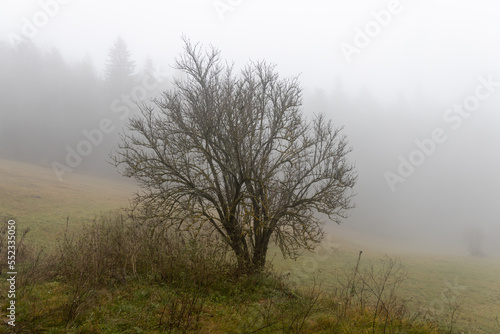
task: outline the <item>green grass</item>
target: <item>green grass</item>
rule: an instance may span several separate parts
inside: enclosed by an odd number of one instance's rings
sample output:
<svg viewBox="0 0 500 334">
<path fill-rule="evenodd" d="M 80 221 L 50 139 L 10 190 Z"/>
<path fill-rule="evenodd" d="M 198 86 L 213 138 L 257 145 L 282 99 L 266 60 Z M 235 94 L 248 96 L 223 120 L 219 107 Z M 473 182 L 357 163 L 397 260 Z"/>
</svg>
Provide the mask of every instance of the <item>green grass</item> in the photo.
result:
<svg viewBox="0 0 500 334">
<path fill-rule="evenodd" d="M 376 267 L 384 256 L 398 257 L 407 270 L 409 279 L 402 283 L 400 295 L 408 300 L 414 311 L 429 312 L 428 320 L 447 328 L 450 316 L 445 297 L 451 297 L 451 303 L 460 305 L 460 311 L 454 332 L 487 333 L 500 332 L 500 326 L 494 318 L 500 317 L 500 259 L 456 256 L 410 254 L 402 252 L 384 253 L 372 245 L 364 247 L 361 241 L 329 237 L 318 250 L 318 254 L 305 253 L 297 261 L 283 260 L 274 247 L 269 256 L 275 271 L 279 273 L 289 273 L 288 282 L 302 293 L 318 283 L 325 294 L 337 287 L 345 272 L 350 272 L 356 263 L 359 250 L 363 250 L 360 271 L 367 270 L 372 263 Z M 43 245 L 53 245 L 65 230 L 67 216 L 70 230 L 78 230 L 81 224 L 90 222 L 96 215 L 126 206 L 136 188 L 129 184 L 78 175 L 67 175 L 65 182 L 59 182 L 51 170 L 15 162 L 0 160 L 0 216 L 15 217 L 18 227 L 31 227 L 29 235 L 32 240 Z M 165 332 L 162 311 L 168 301 L 183 293 L 182 289 L 146 281 L 133 281 L 123 286 L 106 287 L 94 291 L 93 307 L 87 308 L 84 314 L 77 318 L 77 325 L 89 332 L 115 333 L 119 332 L 140 333 Z M 267 305 L 282 322 L 288 321 L 287 314 L 293 314 L 295 301 L 283 301 L 271 283 L 265 281 L 260 284 L 223 285 L 204 295 L 199 324 L 205 333 L 242 333 L 258 324 L 257 318 L 266 310 Z M 39 282 L 26 297 L 20 300 L 20 320 L 23 312 L 40 312 L 40 325 L 50 332 L 60 332 L 62 320 L 72 297 L 70 286 L 57 281 Z M 325 329 L 332 325 L 332 315 L 327 306 L 322 303 L 306 323 L 308 330 L 327 333 Z M 368 316 L 359 315 L 342 323 L 345 333 L 372 333 L 364 324 L 371 320 Z M 427 330 L 423 324 L 419 329 L 406 329 L 405 333 L 434 333 L 431 324 Z M 1 276 L 0 288 L 5 291 L 5 275 Z M 2 309 L 5 304 L 6 297 L 3 292 L 0 298 Z M 272 326 L 258 333 L 273 332 Z"/>
</svg>

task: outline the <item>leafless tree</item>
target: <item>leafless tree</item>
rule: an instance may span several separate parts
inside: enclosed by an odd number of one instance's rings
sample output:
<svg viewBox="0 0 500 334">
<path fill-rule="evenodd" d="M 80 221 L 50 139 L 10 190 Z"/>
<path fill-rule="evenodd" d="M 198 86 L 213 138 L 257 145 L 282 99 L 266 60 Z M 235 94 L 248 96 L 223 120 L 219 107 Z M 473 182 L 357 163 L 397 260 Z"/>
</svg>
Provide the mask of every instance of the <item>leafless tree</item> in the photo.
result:
<svg viewBox="0 0 500 334">
<path fill-rule="evenodd" d="M 478 226 L 468 226 L 465 232 L 465 240 L 467 244 L 470 255 L 480 257 L 486 256 L 483 250 L 483 245 L 485 241 L 485 236 L 484 232 L 482 228 Z"/>
<path fill-rule="evenodd" d="M 338 224 L 352 206 L 353 189 L 356 179 L 354 167 L 345 159 L 350 150 L 340 128 L 336 128 L 321 113 L 307 119 L 301 113 L 301 89 L 297 78 L 281 79 L 273 66 L 263 61 L 250 63 L 236 76 L 232 65 L 220 60 L 220 52 L 214 48 L 204 48 L 185 39 L 184 51 L 176 61 L 176 67 L 187 75 L 187 79 L 174 81 L 174 88 L 149 104 L 140 104 L 142 115 L 130 120 L 128 132 L 124 133 L 112 160 L 124 175 L 136 179 L 144 191 L 136 195 L 135 202 L 147 218 L 155 219 L 170 227 L 181 229 L 194 229 L 207 226 L 220 234 L 234 252 L 241 268 L 245 270 L 258 270 L 264 267 L 269 244 L 274 240 L 285 256 L 295 257 L 301 248 L 312 249 L 323 237 L 323 222 L 314 213 L 322 213 Z"/>
</svg>

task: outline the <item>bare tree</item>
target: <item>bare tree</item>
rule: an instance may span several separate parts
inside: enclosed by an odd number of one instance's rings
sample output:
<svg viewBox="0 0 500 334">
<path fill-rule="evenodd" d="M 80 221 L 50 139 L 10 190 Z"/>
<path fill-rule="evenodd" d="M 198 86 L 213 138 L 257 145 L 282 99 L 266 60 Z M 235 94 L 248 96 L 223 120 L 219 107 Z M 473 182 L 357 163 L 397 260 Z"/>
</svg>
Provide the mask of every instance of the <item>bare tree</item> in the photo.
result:
<svg viewBox="0 0 500 334">
<path fill-rule="evenodd" d="M 476 225 L 477 226 L 470 226 L 466 228 L 465 235 L 465 240 L 467 244 L 470 255 L 480 257 L 486 256 L 483 250 L 483 245 L 485 241 L 485 236 L 484 232 L 482 228 Z"/>
<path fill-rule="evenodd" d="M 322 213 L 338 224 L 351 206 L 352 192 L 356 179 L 354 168 L 345 158 L 350 151 L 345 136 L 320 114 L 308 120 L 301 114 L 301 90 L 297 78 L 280 79 L 274 67 L 264 62 L 252 62 L 241 71 L 239 77 L 233 74 L 233 66 L 221 61 L 219 51 L 214 48 L 203 49 L 185 39 L 185 52 L 176 60 L 176 67 L 186 73 L 187 79 L 174 81 L 174 89 L 166 92 L 151 105 L 141 104 L 141 116 L 132 119 L 129 124 L 129 132 L 125 133 L 113 159 L 115 166 L 123 165 L 122 173 L 137 180 L 144 190 L 136 195 L 135 202 L 147 218 L 159 219 L 170 228 L 191 229 L 207 226 L 219 233 L 235 254 L 241 269 L 254 271 L 264 267 L 270 241 L 277 242 L 284 256 L 295 257 L 301 248 L 312 249 L 323 237 L 323 222 L 314 213 Z"/>
</svg>

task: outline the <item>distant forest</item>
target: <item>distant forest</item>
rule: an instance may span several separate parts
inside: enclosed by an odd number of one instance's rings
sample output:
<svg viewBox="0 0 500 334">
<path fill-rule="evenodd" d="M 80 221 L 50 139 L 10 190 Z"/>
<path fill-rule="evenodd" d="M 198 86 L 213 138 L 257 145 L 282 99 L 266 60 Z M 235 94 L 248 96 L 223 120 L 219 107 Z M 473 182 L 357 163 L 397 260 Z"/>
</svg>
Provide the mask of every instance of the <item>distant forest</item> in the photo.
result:
<svg viewBox="0 0 500 334">
<path fill-rule="evenodd" d="M 5 43 L 0 43 L 0 158 L 16 160 L 50 167 L 54 161 L 64 162 L 67 154 L 67 146 L 75 148 L 78 142 L 85 139 L 82 131 L 89 131 L 99 127 L 99 122 L 104 118 L 111 119 L 115 131 L 105 135 L 101 143 L 93 148 L 91 154 L 83 160 L 76 171 L 81 172 L 109 176 L 114 174 L 113 167 L 103 163 L 116 142 L 127 117 L 133 112 L 136 100 L 145 100 L 156 95 L 169 80 L 162 81 L 155 77 L 157 68 L 149 58 L 142 64 L 136 65 L 123 39 L 119 38 L 110 47 L 104 73 L 99 73 L 89 56 L 71 63 L 65 60 L 57 49 L 43 50 L 31 43 L 22 44 L 16 49 Z"/>
<path fill-rule="evenodd" d="M 109 48 L 108 56 L 102 72 L 96 68 L 103 68 L 102 64 L 95 65 L 89 55 L 78 61 L 68 62 L 57 49 L 43 50 L 31 43 L 23 43 L 16 50 L 7 43 L 0 43 L 0 158 L 16 160 L 49 167 L 55 161 L 63 163 L 68 153 L 67 146 L 75 149 L 79 142 L 86 139 L 83 132 L 98 128 L 101 120 L 105 118 L 111 119 L 114 130 L 105 136 L 101 144 L 94 146 L 91 153 L 75 168 L 74 172 L 105 176 L 118 176 L 113 167 L 104 162 L 116 144 L 128 117 L 139 110 L 135 107 L 134 102 L 147 101 L 168 88 L 177 73 L 169 67 L 159 69 L 150 58 L 136 64 L 124 40 L 118 38 Z M 335 123 L 346 126 L 346 132 L 354 148 L 353 153 L 362 171 L 364 160 L 370 161 L 364 174 L 379 178 L 386 169 L 394 168 L 397 155 L 402 152 L 401 141 L 405 137 L 410 144 L 416 136 L 407 129 L 417 128 L 432 129 L 436 120 L 422 118 L 422 111 L 431 109 L 429 99 L 417 92 L 408 102 L 401 94 L 396 101 L 383 105 L 366 89 L 362 88 L 356 93 L 348 93 L 339 78 L 331 78 L 334 89 L 329 91 L 315 87 L 308 87 L 304 90 L 303 105 L 306 114 L 324 112 L 332 118 Z M 158 74 L 165 74 L 166 69 L 169 75 L 156 82 Z M 375 156 L 376 165 L 371 160 Z M 399 138 L 395 143 L 392 138 Z M 372 140 L 366 141 L 368 135 Z"/>
</svg>

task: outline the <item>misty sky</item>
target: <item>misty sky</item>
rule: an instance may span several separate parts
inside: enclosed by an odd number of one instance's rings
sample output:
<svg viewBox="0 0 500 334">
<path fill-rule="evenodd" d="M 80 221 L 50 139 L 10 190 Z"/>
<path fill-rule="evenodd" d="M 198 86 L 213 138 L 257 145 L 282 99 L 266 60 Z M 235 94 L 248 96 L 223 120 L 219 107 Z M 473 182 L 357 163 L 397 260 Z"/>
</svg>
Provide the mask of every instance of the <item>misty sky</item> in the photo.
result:
<svg viewBox="0 0 500 334">
<path fill-rule="evenodd" d="M 277 65 L 282 76 L 300 75 L 304 91 L 305 113 L 324 112 L 338 125 L 343 125 L 354 150 L 351 156 L 358 168 L 357 207 L 341 229 L 348 227 L 423 245 L 431 244 L 443 250 L 459 248 L 461 236 L 466 226 L 477 225 L 485 229 L 489 239 L 489 247 L 500 242 L 500 217 L 497 212 L 500 184 L 500 83 L 500 46 L 499 3 L 484 0 L 426 1 L 422 0 L 380 1 L 293 1 L 233 0 L 151 1 L 44 0 L 36 1 L 1 0 L 0 5 L 0 39 L 7 43 L 13 34 L 21 35 L 27 24 L 33 24 L 48 11 L 51 17 L 38 28 L 31 41 L 43 49 L 57 48 L 70 63 L 89 56 L 98 70 L 102 71 L 110 47 L 118 36 L 123 37 L 139 65 L 149 56 L 166 69 L 182 49 L 181 36 L 219 47 L 224 57 L 242 66 L 249 60 L 265 59 Z M 386 172 L 397 175 L 401 157 L 408 161 L 415 150 L 431 151 L 405 180 L 389 186 Z M 422 148 L 414 142 L 427 143 L 430 138 L 435 142 Z M 462 106 L 462 114 L 452 108 L 456 105 Z M 423 158 L 414 152 L 414 161 Z M 465 113 L 464 108 L 475 109 Z"/>
</svg>

